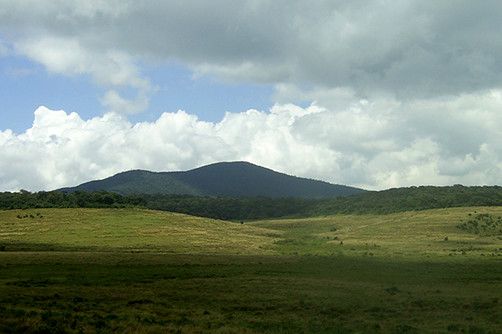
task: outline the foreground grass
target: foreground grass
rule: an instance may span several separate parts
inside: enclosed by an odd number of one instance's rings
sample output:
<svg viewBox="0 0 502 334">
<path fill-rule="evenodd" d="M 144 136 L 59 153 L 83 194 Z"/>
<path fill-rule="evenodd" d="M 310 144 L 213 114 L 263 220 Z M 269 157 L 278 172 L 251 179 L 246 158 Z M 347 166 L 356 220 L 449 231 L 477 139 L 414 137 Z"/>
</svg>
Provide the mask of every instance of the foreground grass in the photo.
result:
<svg viewBox="0 0 502 334">
<path fill-rule="evenodd" d="M 278 333 L 422 332 L 437 333 L 443 332 L 498 333 L 502 325 L 501 265 L 494 260 L 479 263 L 471 261 L 447 262 L 385 261 L 377 259 L 343 257 L 211 256 L 191 256 L 147 254 L 56 252 L 2 252 L 0 256 L 0 332 L 135 332 L 232 333 L 238 332 L 253 333 L 265 332 Z"/>
<path fill-rule="evenodd" d="M 502 246 L 498 235 L 479 235 L 455 227 L 479 212 L 500 215 L 502 210 L 486 208 L 466 208 L 405 213 L 393 215 L 338 216 L 309 219 L 267 221 L 239 224 L 144 210 L 35 210 L 0 212 L 0 244 L 6 247 L 0 254 L 0 333 L 54 333 L 124 332 L 129 333 L 303 333 L 502 333 Z"/>
</svg>

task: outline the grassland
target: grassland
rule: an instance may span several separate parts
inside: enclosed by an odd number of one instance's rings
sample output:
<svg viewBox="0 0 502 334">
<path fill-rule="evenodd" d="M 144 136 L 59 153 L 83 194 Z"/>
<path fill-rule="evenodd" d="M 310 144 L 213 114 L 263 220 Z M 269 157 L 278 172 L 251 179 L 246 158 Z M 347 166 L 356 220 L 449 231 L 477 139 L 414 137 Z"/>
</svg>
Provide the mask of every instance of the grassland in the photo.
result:
<svg viewBox="0 0 502 334">
<path fill-rule="evenodd" d="M 382 215 L 345 215 L 300 219 L 290 219 L 253 222 L 253 226 L 274 230 L 281 233 L 281 239 L 274 241 L 278 245 L 274 249 L 282 254 L 319 255 L 374 256 L 386 258 L 429 259 L 433 258 L 437 260 L 446 256 L 479 259 L 485 257 L 502 257 L 502 231 L 502 221 L 497 229 L 497 233 L 489 235 L 480 235 L 466 230 L 460 229 L 458 225 L 465 223 L 480 215 L 488 215 L 492 217 L 502 217 L 502 208 L 494 207 L 475 207 L 471 208 L 456 208 L 415 211 Z"/>
<path fill-rule="evenodd" d="M 292 219 L 234 223 L 155 211 L 124 209 L 119 210 L 69 209 L 0 211 L 0 265 L 0 332 L 65 333 L 119 332 L 132 333 L 262 333 L 502 333 L 502 235 L 458 228 L 480 214 L 502 217 L 502 208 L 458 208 L 384 215 L 343 215 L 305 219 Z"/>
<path fill-rule="evenodd" d="M 22 210 L 0 211 L 0 240 L 9 250 L 72 250 L 158 252 L 202 254 L 263 254 L 273 238 L 274 231 L 246 225 L 242 226 L 229 222 L 197 217 L 181 214 L 139 209 L 38 209 L 36 210 Z"/>
</svg>

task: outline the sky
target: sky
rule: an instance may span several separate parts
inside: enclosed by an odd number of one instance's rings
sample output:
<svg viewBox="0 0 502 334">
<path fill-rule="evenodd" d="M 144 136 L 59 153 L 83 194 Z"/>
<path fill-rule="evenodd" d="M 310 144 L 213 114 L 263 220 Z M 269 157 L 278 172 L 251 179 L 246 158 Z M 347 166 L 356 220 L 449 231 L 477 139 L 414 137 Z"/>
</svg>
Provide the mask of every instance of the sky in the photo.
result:
<svg viewBox="0 0 502 334">
<path fill-rule="evenodd" d="M 51 190 L 109 176 L 131 168 L 158 171 L 186 170 L 213 162 L 243 160 L 297 176 L 377 190 L 394 187 L 428 185 L 502 185 L 502 40 L 500 36 L 502 2 L 495 0 L 478 1 L 368 0 L 341 1 L 249 0 L 175 1 L 107 0 L 0 0 L 0 191 Z"/>
</svg>

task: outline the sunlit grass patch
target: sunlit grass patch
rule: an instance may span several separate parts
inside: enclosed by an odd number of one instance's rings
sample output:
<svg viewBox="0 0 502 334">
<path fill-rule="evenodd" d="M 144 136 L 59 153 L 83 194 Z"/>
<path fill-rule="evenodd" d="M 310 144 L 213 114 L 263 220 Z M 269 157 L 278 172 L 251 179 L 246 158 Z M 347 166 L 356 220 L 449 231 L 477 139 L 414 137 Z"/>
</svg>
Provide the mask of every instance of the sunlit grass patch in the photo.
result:
<svg viewBox="0 0 502 334">
<path fill-rule="evenodd" d="M 462 256 L 502 256 L 502 239 L 495 233 L 483 233 L 473 234 L 469 229 L 458 229 L 459 224 L 477 213 L 497 217 L 502 215 L 502 208 L 494 207 L 484 208 L 456 208 L 415 211 L 382 215 L 341 215 L 295 219 L 272 220 L 258 221 L 251 224 L 255 226 L 278 230 L 284 233 L 281 239 L 275 242 L 276 250 L 284 254 L 303 254 L 326 255 L 334 254 L 380 256 L 388 257 L 399 256 L 415 258 L 427 257 Z M 495 230 L 498 222 L 496 217 L 485 229 L 478 227 L 484 231 Z"/>
<path fill-rule="evenodd" d="M 278 233 L 263 228 L 217 220 L 167 212 L 135 209 L 40 209 L 36 210 L 26 210 L 0 211 L 0 244 L 11 250 L 19 249 L 58 250 L 79 249 L 106 250 L 121 249 L 133 251 L 153 251 L 177 253 L 187 253 L 262 254 L 271 252 L 271 246 Z M 31 214 L 35 218 L 29 218 Z"/>
</svg>

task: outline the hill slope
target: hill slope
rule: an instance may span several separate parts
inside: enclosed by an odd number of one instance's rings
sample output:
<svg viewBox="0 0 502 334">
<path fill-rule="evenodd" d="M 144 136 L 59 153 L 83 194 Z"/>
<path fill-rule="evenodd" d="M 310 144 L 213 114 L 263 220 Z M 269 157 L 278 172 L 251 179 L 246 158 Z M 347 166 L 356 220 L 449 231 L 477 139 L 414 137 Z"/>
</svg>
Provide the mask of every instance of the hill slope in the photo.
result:
<svg viewBox="0 0 502 334">
<path fill-rule="evenodd" d="M 107 251 L 142 251 L 195 254 L 270 254 L 276 232 L 267 229 L 223 221 L 197 217 L 182 214 L 138 209 L 76 209 L 39 209 L 0 211 L 0 244 L 10 250 L 14 250 Z"/>
<path fill-rule="evenodd" d="M 411 211 L 384 215 L 380 214 L 349 215 L 341 214 L 330 216 L 256 221 L 243 224 L 167 212 L 139 209 L 89 209 L 85 208 L 63 209 L 35 209 L 0 211 L 0 245 L 7 251 L 107 251 L 129 252 L 133 251 L 180 254 L 313 255 L 331 255 L 392 257 L 425 258 L 431 255 L 443 257 L 456 256 L 467 256 L 479 259 L 482 255 L 502 256 L 502 207 L 470 207 L 427 210 L 418 212 Z"/>
<path fill-rule="evenodd" d="M 502 207 L 462 207 L 454 208 L 402 212 L 389 214 L 368 214 L 354 215 L 340 214 L 329 216 L 287 219 L 255 221 L 247 223 L 249 225 L 279 231 L 282 239 L 275 242 L 275 249 L 280 253 L 289 255 L 293 254 L 326 255 L 340 254 L 353 256 L 402 257 L 419 259 L 431 256 L 449 258 L 456 256 L 475 258 L 479 259 L 485 256 L 502 256 Z"/>
<path fill-rule="evenodd" d="M 108 191 L 123 194 L 179 194 L 209 196 L 244 197 L 252 197 L 261 196 L 277 198 L 284 197 L 313 198 L 326 198 L 352 195 L 364 192 L 364 190 L 346 186 L 331 184 L 326 182 L 291 176 L 246 162 L 221 162 L 182 172 L 153 172 L 138 170 L 124 172 L 102 180 L 88 182 L 72 188 L 65 188 L 60 190 L 67 192 L 79 191 Z"/>
</svg>

